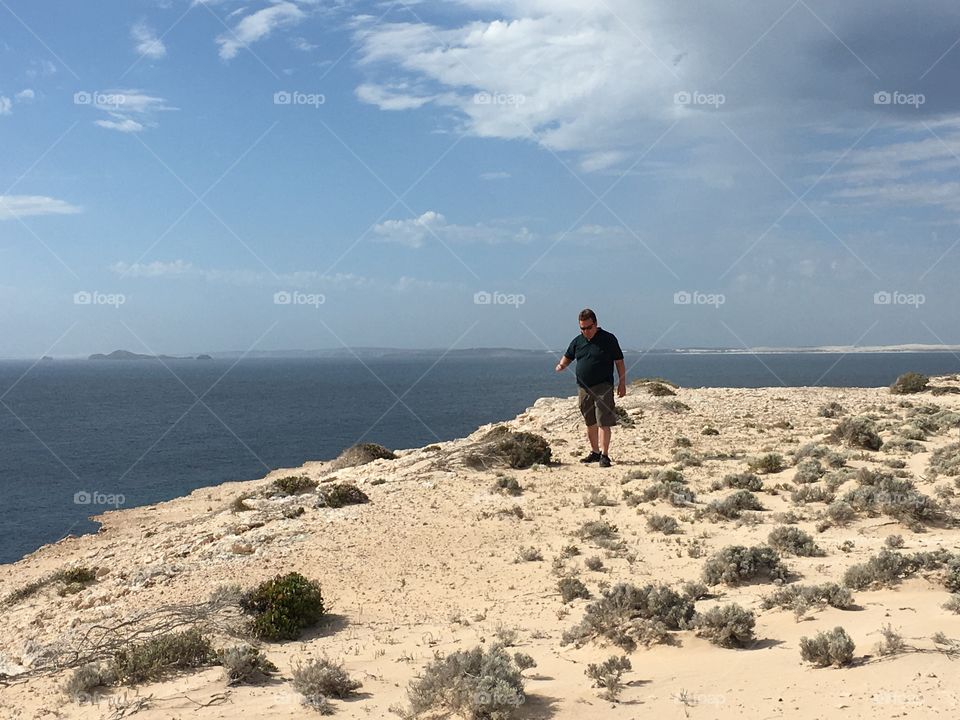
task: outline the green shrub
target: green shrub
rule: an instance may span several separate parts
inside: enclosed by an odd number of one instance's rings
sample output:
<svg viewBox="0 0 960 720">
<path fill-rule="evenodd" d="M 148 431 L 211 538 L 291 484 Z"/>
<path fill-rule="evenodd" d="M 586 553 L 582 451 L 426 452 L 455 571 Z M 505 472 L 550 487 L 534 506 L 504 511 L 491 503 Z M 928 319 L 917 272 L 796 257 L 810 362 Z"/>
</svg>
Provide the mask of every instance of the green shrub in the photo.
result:
<svg viewBox="0 0 960 720">
<path fill-rule="evenodd" d="M 355 485 L 351 483 L 333 483 L 322 486 L 318 491 L 318 497 L 317 504 L 322 507 L 339 508 L 349 505 L 369 503 L 369 497 Z"/>
<path fill-rule="evenodd" d="M 672 481 L 666 482 L 658 482 L 643 489 L 639 495 L 640 499 L 645 502 L 649 502 L 658 499 L 665 500 L 672 505 L 680 507 L 687 505 L 693 502 L 695 497 L 693 492 L 684 482 Z"/>
<path fill-rule="evenodd" d="M 721 500 L 711 501 L 703 510 L 700 515 L 716 519 L 722 518 L 727 519 L 736 519 L 740 517 L 743 511 L 759 511 L 764 509 L 756 496 L 748 490 L 737 490 Z"/>
<path fill-rule="evenodd" d="M 611 539 L 617 537 L 619 530 L 616 526 L 604 520 L 595 520 L 593 521 L 586 521 L 582 523 L 576 534 L 580 538 L 584 540 Z"/>
<path fill-rule="evenodd" d="M 284 495 L 297 495 L 313 491 L 317 486 L 318 483 L 305 475 L 299 476 L 290 476 L 274 479 L 273 484 L 274 489 Z"/>
<path fill-rule="evenodd" d="M 227 684 L 231 686 L 245 684 L 252 685 L 261 683 L 278 670 L 277 666 L 264 655 L 259 648 L 246 644 L 242 644 L 217 651 L 218 662 L 223 666 L 227 679 Z"/>
<path fill-rule="evenodd" d="M 818 409 L 818 416 L 828 418 L 835 418 L 843 414 L 845 410 L 841 404 L 835 401 L 830 401 Z"/>
<path fill-rule="evenodd" d="M 579 625 L 564 633 L 561 644 L 566 645 L 572 643 L 579 647 L 591 639 L 601 637 L 626 650 L 632 650 L 639 644 L 650 644 L 667 641 L 667 631 L 686 628 L 694 613 L 693 601 L 668 587 L 649 584 L 641 587 L 625 583 L 620 583 L 602 592 L 603 596 L 587 606 L 584 617 Z"/>
<path fill-rule="evenodd" d="M 295 572 L 263 582 L 241 598 L 240 604 L 244 611 L 253 615 L 250 630 L 255 637 L 266 640 L 294 640 L 300 637 L 303 630 L 318 623 L 325 612 L 320 585 Z"/>
<path fill-rule="evenodd" d="M 781 472 L 785 467 L 783 457 L 777 453 L 768 453 L 759 457 L 750 459 L 748 462 L 749 469 L 754 472 L 764 474 L 772 474 Z"/>
<path fill-rule="evenodd" d="M 653 382 L 645 385 L 645 389 L 651 396 L 658 397 L 674 396 L 677 394 L 665 384 L 658 382 Z"/>
<path fill-rule="evenodd" d="M 912 372 L 908 372 L 901 375 L 890 385 L 889 390 L 891 394 L 909 394 L 918 393 L 926 390 L 929 382 L 929 377 L 920 373 Z"/>
<path fill-rule="evenodd" d="M 617 418 L 617 424 L 622 427 L 627 428 L 635 428 L 635 421 L 621 405 L 614 405 L 614 411 Z"/>
<path fill-rule="evenodd" d="M 827 437 L 828 441 L 835 443 L 842 443 L 850 447 L 862 448 L 875 451 L 880 449 L 883 443 L 877 432 L 875 423 L 869 418 L 863 416 L 843 418 Z"/>
<path fill-rule="evenodd" d="M 839 626 L 828 632 L 820 632 L 812 639 L 805 637 L 801 638 L 800 645 L 802 659 L 812 663 L 818 667 L 826 667 L 832 665 L 839 667 L 847 665 L 852 661 L 855 644 L 843 628 Z"/>
<path fill-rule="evenodd" d="M 791 492 L 791 503 L 802 505 L 813 502 L 831 503 L 834 499 L 835 495 L 826 488 L 819 485 L 804 485 Z"/>
<path fill-rule="evenodd" d="M 947 550 L 941 550 L 903 554 L 884 549 L 865 562 L 849 567 L 844 576 L 844 585 L 854 589 L 865 589 L 871 587 L 887 587 L 895 585 L 902 579 L 910 576 L 921 570 L 945 570 L 943 582 L 948 590 L 960 589 L 960 554 L 953 555 Z"/>
<path fill-rule="evenodd" d="M 797 464 L 793 481 L 798 484 L 807 484 L 816 482 L 825 474 L 825 470 L 818 459 L 805 459 Z"/>
<path fill-rule="evenodd" d="M 720 433 L 718 429 L 711 427 L 706 427 L 701 430 L 701 435 L 708 436 L 718 436 Z"/>
<path fill-rule="evenodd" d="M 932 521 L 941 517 L 942 511 L 933 499 L 917 491 L 912 481 L 904 478 L 898 478 L 884 472 L 874 472 L 863 468 L 858 472 L 857 479 L 861 486 L 846 493 L 843 499 L 856 511 L 866 513 L 871 516 L 886 515 L 911 525 Z"/>
<path fill-rule="evenodd" d="M 588 599 L 590 595 L 589 591 L 582 581 L 573 577 L 564 577 L 559 581 L 557 586 L 564 604 L 569 603 L 576 599 Z"/>
<path fill-rule="evenodd" d="M 113 658 L 112 671 L 115 678 L 122 684 L 136 684 L 156 681 L 164 678 L 170 671 L 203 667 L 216 662 L 216 656 L 208 637 L 198 630 L 192 629 L 183 632 L 167 633 L 155 636 L 141 643 L 117 652 Z"/>
<path fill-rule="evenodd" d="M 436 655 L 434 660 L 428 664 L 419 678 L 411 682 L 408 687 L 411 715 L 417 716 L 434 710 L 477 720 L 509 720 L 524 701 L 523 680 L 520 670 L 501 645 L 494 645 L 487 649 L 478 646 L 470 650 L 457 651 L 446 656 Z"/>
<path fill-rule="evenodd" d="M 702 580 L 710 586 L 721 583 L 733 585 L 761 578 L 777 579 L 784 580 L 787 575 L 787 569 L 772 547 L 760 545 L 751 547 L 739 546 L 727 546 L 707 560 L 702 571 Z"/>
<path fill-rule="evenodd" d="M 322 657 L 322 659 L 310 659 L 304 664 L 296 664 L 293 669 L 293 688 L 302 695 L 304 704 L 322 710 L 322 714 L 328 714 L 330 697 L 342 699 L 351 696 L 362 686 L 361 682 L 350 677 L 342 663 L 337 663 Z"/>
<path fill-rule="evenodd" d="M 360 466 L 380 459 L 393 460 L 397 457 L 394 453 L 383 446 L 375 443 L 360 443 L 346 449 L 335 459 L 331 462 L 329 470 L 334 471 L 349 467 Z"/>
<path fill-rule="evenodd" d="M 960 442 L 956 442 L 947 445 L 934 451 L 929 462 L 929 469 L 934 476 L 938 475 L 955 476 L 960 475 Z"/>
<path fill-rule="evenodd" d="M 73 671 L 63 687 L 63 692 L 79 703 L 83 703 L 95 689 L 112 685 L 118 680 L 110 663 L 96 662 L 80 666 Z"/>
<path fill-rule="evenodd" d="M 960 615 L 960 593 L 955 593 L 941 606 L 946 610 Z"/>
<path fill-rule="evenodd" d="M 698 635 L 706 638 L 712 643 L 721 647 L 744 647 L 754 640 L 755 617 L 753 613 L 736 604 L 732 603 L 722 607 L 717 606 L 702 614 L 698 613 L 695 617 L 693 623 Z"/>
<path fill-rule="evenodd" d="M 809 557 L 825 555 L 824 551 L 818 547 L 811 536 L 799 528 L 787 526 L 780 526 L 775 528 L 769 533 L 768 542 L 771 546 L 784 553 L 789 553 L 799 556 Z"/>
<path fill-rule="evenodd" d="M 661 402 L 661 406 L 665 411 L 673 413 L 681 413 L 689 411 L 691 407 L 679 400 L 672 399 Z"/>
</svg>

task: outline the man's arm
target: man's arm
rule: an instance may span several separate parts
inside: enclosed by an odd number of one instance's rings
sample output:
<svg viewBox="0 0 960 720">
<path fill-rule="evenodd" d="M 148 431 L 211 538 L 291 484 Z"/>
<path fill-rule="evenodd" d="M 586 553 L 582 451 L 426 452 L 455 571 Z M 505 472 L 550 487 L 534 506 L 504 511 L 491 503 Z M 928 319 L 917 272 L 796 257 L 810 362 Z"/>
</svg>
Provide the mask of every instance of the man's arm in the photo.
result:
<svg viewBox="0 0 960 720">
<path fill-rule="evenodd" d="M 571 360 L 567 357 L 563 356 L 557 365 L 555 369 L 556 372 L 561 372 L 567 368 L 571 364 Z"/>
<path fill-rule="evenodd" d="M 623 397 L 626 393 L 626 373 L 625 364 L 623 359 L 619 359 L 614 361 L 619 379 L 617 393 L 619 397 Z"/>
</svg>

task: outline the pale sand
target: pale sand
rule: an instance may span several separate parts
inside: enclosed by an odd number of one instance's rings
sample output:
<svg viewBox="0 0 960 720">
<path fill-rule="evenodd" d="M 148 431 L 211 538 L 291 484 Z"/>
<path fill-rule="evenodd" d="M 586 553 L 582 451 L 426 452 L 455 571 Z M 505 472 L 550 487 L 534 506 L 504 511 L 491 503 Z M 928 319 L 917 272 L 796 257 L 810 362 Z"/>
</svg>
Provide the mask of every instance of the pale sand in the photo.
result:
<svg viewBox="0 0 960 720">
<path fill-rule="evenodd" d="M 698 601 L 698 610 L 733 600 L 757 612 L 757 645 L 747 650 L 721 649 L 688 631 L 674 633 L 678 643 L 633 651 L 629 684 L 617 705 L 601 700 L 584 673 L 587 663 L 600 661 L 620 650 L 591 643 L 581 649 L 560 646 L 560 634 L 580 620 L 588 600 L 573 601 L 565 617 L 550 564 L 562 547 L 574 541 L 585 554 L 569 561 L 596 597 L 599 582 L 670 583 L 698 579 L 706 556 L 726 545 L 762 543 L 773 526 L 681 521 L 682 534 L 668 537 L 648 532 L 641 509 L 692 519 L 692 513 L 660 502 L 631 508 L 621 501 L 623 487 L 642 488 L 646 481 L 620 482 L 629 469 L 669 466 L 675 436 L 689 437 L 696 453 L 780 451 L 784 456 L 804 442 L 821 439 L 837 422 L 816 416 L 821 404 L 836 399 L 854 414 L 879 403 L 883 418 L 905 412 L 885 389 L 777 388 L 753 389 L 680 389 L 677 397 L 693 409 L 680 415 L 664 411 L 660 400 L 634 388 L 620 403 L 638 419 L 636 429 L 616 429 L 610 470 L 576 463 L 586 447 L 573 398 L 540 400 L 508 425 L 545 435 L 560 466 L 510 472 L 526 490 L 518 499 L 490 493 L 494 472 L 474 472 L 455 462 L 440 470 L 435 461 L 471 439 L 443 443 L 440 451 L 418 449 L 400 452 L 401 458 L 337 472 L 336 479 L 357 481 L 373 502 L 336 510 L 315 508 L 303 500 L 253 499 L 259 511 L 233 514 L 227 504 L 241 492 L 262 489 L 274 478 L 295 473 L 327 478 L 323 462 L 274 472 L 263 480 L 207 487 L 166 503 L 103 514 L 100 534 L 63 540 L 1 569 L 0 596 L 61 567 L 100 566 L 103 576 L 88 589 L 64 598 L 49 588 L 0 615 L 0 671 L 11 675 L 34 664 L 44 648 L 93 624 L 166 603 L 203 601 L 220 583 L 239 582 L 246 586 L 293 569 L 319 581 L 332 612 L 340 617 L 336 628 L 306 635 L 306 641 L 266 645 L 267 654 L 282 670 L 277 680 L 267 686 L 227 688 L 220 668 L 214 667 L 134 689 L 111 689 L 95 705 L 74 703 L 59 690 L 69 671 L 0 687 L 0 718 L 107 718 L 112 697 L 153 696 L 137 718 L 303 718 L 316 714 L 302 706 L 290 683 L 292 662 L 310 657 L 340 658 L 363 685 L 359 698 L 334 703 L 341 718 L 391 718 L 389 706 L 406 702 L 406 685 L 434 655 L 492 642 L 499 624 L 520 631 L 516 649 L 531 654 L 539 666 L 525 672 L 527 698 L 517 718 L 757 717 L 822 718 L 928 717 L 955 714 L 959 693 L 956 662 L 934 648 L 929 636 L 939 631 L 960 640 L 960 616 L 940 608 L 949 594 L 931 579 L 910 579 L 895 589 L 856 592 L 857 610 L 824 609 L 797 623 L 791 611 L 761 609 L 759 600 L 774 589 L 769 583 L 717 589 L 719 598 Z M 933 529 L 918 535 L 885 517 L 868 519 L 817 534 L 813 517 L 824 505 L 812 504 L 801 524 L 827 552 L 827 557 L 785 559 L 803 583 L 839 581 L 846 567 L 879 551 L 887 534 L 903 534 L 906 551 L 957 547 L 960 529 Z M 609 557 L 602 573 L 583 569 L 584 557 L 604 553 L 571 536 L 583 521 L 601 517 L 601 508 L 584 508 L 581 493 L 594 484 L 620 502 L 602 515 L 619 527 L 636 561 Z M 856 642 L 854 667 L 815 669 L 800 660 L 799 640 L 841 624 Z M 702 503 L 730 491 L 709 492 L 710 481 L 747 468 L 743 459 L 710 460 L 684 471 Z M 882 659 L 874 652 L 881 626 L 889 623 L 920 651 Z M 927 452 L 905 457 L 921 491 L 933 495 L 934 486 L 922 479 L 931 450 L 957 440 L 956 429 L 926 441 Z M 760 494 L 767 516 L 792 508 L 788 493 Z M 521 546 L 540 548 L 544 562 L 514 562 Z M 958 395 L 907 397 L 957 409 Z M 308 508 L 298 519 L 284 519 L 277 508 L 292 502 Z M 764 477 L 766 487 L 791 482 L 792 467 Z M 529 519 L 487 513 L 520 504 Z M 705 555 L 691 559 L 685 549 L 695 539 L 702 539 Z M 707 425 L 720 429 L 720 436 L 700 435 Z M 847 539 L 856 544 L 849 554 L 837 549 Z M 793 429 L 774 429 L 772 424 L 785 419 Z M 953 485 L 953 478 L 941 478 L 935 485 Z M 222 694 L 225 702 L 201 707 Z M 877 464 L 852 459 L 851 467 Z M 869 453 L 879 461 L 896 455 Z M 253 554 L 236 554 L 247 543 Z M 253 519 L 267 524 L 249 530 Z"/>
</svg>

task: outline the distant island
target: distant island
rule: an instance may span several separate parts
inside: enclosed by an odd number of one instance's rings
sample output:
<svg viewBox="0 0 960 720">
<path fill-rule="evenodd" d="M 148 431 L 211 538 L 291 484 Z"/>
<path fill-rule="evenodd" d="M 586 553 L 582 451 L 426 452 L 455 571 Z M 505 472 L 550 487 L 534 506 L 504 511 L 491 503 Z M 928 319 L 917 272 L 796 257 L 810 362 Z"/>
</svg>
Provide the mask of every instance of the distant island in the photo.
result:
<svg viewBox="0 0 960 720">
<path fill-rule="evenodd" d="M 184 360 L 195 359 L 191 356 L 181 356 L 159 355 L 139 354 L 124 350 L 116 350 L 108 354 L 95 353 L 89 356 L 88 360 Z M 212 360 L 213 358 L 209 355 L 204 355 L 195 356 L 197 360 Z"/>
</svg>

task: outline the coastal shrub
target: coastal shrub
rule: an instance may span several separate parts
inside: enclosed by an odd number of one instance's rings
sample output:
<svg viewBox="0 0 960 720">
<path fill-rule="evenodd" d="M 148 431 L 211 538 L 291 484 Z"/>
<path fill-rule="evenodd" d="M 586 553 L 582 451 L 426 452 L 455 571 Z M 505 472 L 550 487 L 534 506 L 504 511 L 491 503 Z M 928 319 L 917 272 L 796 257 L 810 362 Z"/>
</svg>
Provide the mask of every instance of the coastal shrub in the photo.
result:
<svg viewBox="0 0 960 720">
<path fill-rule="evenodd" d="M 762 608 L 767 609 L 777 608 L 784 609 L 795 609 L 800 603 L 804 606 L 825 605 L 839 609 L 850 609 L 853 605 L 853 598 L 850 590 L 836 583 L 831 582 L 817 585 L 807 585 L 791 584 L 780 588 L 762 600 Z"/>
<path fill-rule="evenodd" d="M 768 546 L 759 545 L 750 547 L 742 546 L 727 546 L 709 558 L 702 569 L 702 579 L 709 587 L 721 583 L 732 585 L 763 578 L 784 580 L 787 575 L 787 569 L 774 549 Z"/>
<path fill-rule="evenodd" d="M 826 472 L 818 459 L 804 459 L 797 464 L 793 481 L 798 484 L 805 484 L 817 482 Z"/>
<path fill-rule="evenodd" d="M 661 406 L 665 411 L 673 413 L 682 413 L 690 410 L 690 407 L 686 404 L 679 400 L 672 399 L 661 402 Z"/>
<path fill-rule="evenodd" d="M 351 483 L 334 483 L 321 486 L 318 492 L 317 504 L 319 507 L 340 508 L 348 505 L 369 503 L 369 497 L 355 485 Z"/>
<path fill-rule="evenodd" d="M 827 440 L 833 443 L 842 443 L 850 447 L 861 448 L 871 450 L 879 450 L 883 443 L 876 430 L 876 426 L 873 420 L 864 416 L 843 418 L 828 436 Z"/>
<path fill-rule="evenodd" d="M 514 496 L 518 496 L 522 494 L 522 488 L 517 480 L 512 476 L 501 475 L 496 478 L 490 492 Z"/>
<path fill-rule="evenodd" d="M 614 411 L 617 418 L 617 424 L 622 427 L 627 428 L 635 428 L 635 421 L 623 407 L 619 405 L 614 405 Z"/>
<path fill-rule="evenodd" d="M 96 688 L 109 686 L 117 683 L 117 678 L 111 663 L 101 662 L 96 662 L 83 665 L 75 669 L 63 686 L 63 692 L 80 704 L 89 698 L 88 697 Z"/>
<path fill-rule="evenodd" d="M 704 427 L 701 431 L 701 435 L 708 436 L 716 436 L 720 435 L 719 430 L 713 427 Z"/>
<path fill-rule="evenodd" d="M 960 593 L 955 593 L 941 606 L 946 610 L 960 615 Z"/>
<path fill-rule="evenodd" d="M 755 473 L 768 474 L 772 474 L 781 472 L 785 466 L 783 457 L 777 453 L 768 453 L 759 457 L 750 459 L 748 462 L 749 469 Z"/>
<path fill-rule="evenodd" d="M 660 532 L 667 535 L 679 532 L 679 524 L 676 519 L 671 516 L 658 514 L 652 514 L 647 517 L 647 527 L 649 531 Z"/>
<path fill-rule="evenodd" d="M 255 508 L 246 503 L 253 496 L 249 493 L 241 493 L 241 494 L 233 498 L 229 506 L 232 513 L 244 512 L 254 510 Z"/>
<path fill-rule="evenodd" d="M 333 709 L 329 702 L 330 697 L 342 699 L 350 697 L 362 686 L 362 682 L 350 677 L 342 663 L 333 662 L 326 658 L 312 659 L 303 664 L 295 664 L 292 672 L 294 689 L 302 695 L 304 704 L 317 710 L 322 714 L 332 714 Z"/>
<path fill-rule="evenodd" d="M 250 625 L 250 631 L 255 637 L 266 640 L 294 640 L 300 637 L 303 630 L 318 623 L 326 611 L 319 584 L 309 580 L 297 572 L 292 572 L 261 583 L 241 598 L 240 605 L 243 610 L 253 616 Z"/>
<path fill-rule="evenodd" d="M 524 701 L 523 680 L 520 670 L 502 646 L 496 644 L 486 649 L 481 646 L 454 652 L 446 656 L 438 654 L 425 668 L 420 677 L 411 682 L 408 687 L 411 715 L 416 716 L 432 711 L 453 714 L 476 720 L 507 720 L 515 715 L 517 709 Z"/>
<path fill-rule="evenodd" d="M 584 559 L 584 564 L 587 569 L 593 571 L 598 571 L 602 570 L 604 566 L 603 559 L 598 556 L 592 556 Z"/>
<path fill-rule="evenodd" d="M 756 474 L 749 472 L 742 472 L 744 473 L 728 474 L 723 479 L 723 485 L 727 487 L 752 491 L 757 492 L 763 489 L 763 482 Z"/>
<path fill-rule="evenodd" d="M 800 642 L 801 656 L 803 660 L 810 662 L 819 667 L 835 666 L 840 667 L 848 664 L 852 661 L 855 644 L 843 628 L 838 626 L 831 631 L 818 633 L 814 638 L 803 637 Z"/>
<path fill-rule="evenodd" d="M 595 486 L 589 486 L 582 496 L 583 507 L 604 506 L 613 506 L 618 505 L 616 501 L 610 498 L 602 488 Z"/>
<path fill-rule="evenodd" d="M 801 505 L 813 502 L 819 502 L 828 503 L 832 502 L 834 498 L 834 494 L 824 487 L 819 485 L 804 485 L 791 492 L 790 498 L 792 503 Z"/>
<path fill-rule="evenodd" d="M 653 382 L 645 384 L 644 389 L 651 395 L 655 397 L 664 397 L 677 395 L 676 393 L 668 386 L 660 382 Z"/>
<path fill-rule="evenodd" d="M 272 674 L 278 672 L 277 666 L 266 657 L 259 648 L 248 644 L 242 644 L 217 651 L 217 660 L 223 666 L 229 686 L 245 684 L 250 685 L 261 683 Z"/>
<path fill-rule="evenodd" d="M 810 535 L 799 528 L 788 526 L 777 526 L 768 534 L 768 543 L 773 547 L 783 553 L 789 553 L 794 555 L 808 557 L 825 555 L 824 551 L 818 546 Z"/>
<path fill-rule="evenodd" d="M 902 452 L 912 454 L 917 454 L 926 450 L 925 446 L 919 442 L 901 437 L 893 437 L 886 442 L 883 446 L 884 452 L 892 453 L 893 452 Z"/>
<path fill-rule="evenodd" d="M 199 630 L 191 629 L 186 631 L 166 633 L 155 636 L 143 642 L 118 651 L 114 656 L 111 669 L 117 681 L 122 684 L 136 684 L 160 680 L 172 671 L 207 666 L 215 662 L 216 656 L 209 638 Z"/>
<path fill-rule="evenodd" d="M 613 702 L 617 700 L 624 687 L 621 676 L 632 669 L 631 662 L 627 656 L 614 656 L 599 664 L 589 664 L 585 672 L 586 676 L 594 682 L 594 687 L 603 688 L 604 692 L 600 694 L 603 699 Z"/>
<path fill-rule="evenodd" d="M 537 464 L 548 465 L 551 461 L 552 450 L 546 439 L 537 434 L 510 430 L 507 426 L 501 425 L 494 427 L 481 438 L 476 447 L 464 456 L 465 463 L 471 468 L 480 469 L 504 465 L 514 469 L 525 469 Z"/>
<path fill-rule="evenodd" d="M 680 592 L 684 597 L 694 601 L 706 597 L 709 593 L 708 587 L 704 584 L 698 581 L 686 581 L 681 586 Z"/>
<path fill-rule="evenodd" d="M 914 424 L 909 424 L 901 427 L 896 431 L 899 436 L 908 440 L 917 441 L 922 441 L 927 439 L 926 431 Z"/>
<path fill-rule="evenodd" d="M 876 472 L 863 468 L 858 472 L 857 479 L 861 486 L 846 493 L 842 499 L 858 512 L 863 512 L 871 516 L 886 515 L 913 526 L 932 521 L 940 517 L 942 513 L 936 502 L 928 496 L 917 491 L 912 481 L 908 479 L 895 477 L 886 472 Z"/>
<path fill-rule="evenodd" d="M 929 471 L 935 476 L 939 475 L 954 476 L 960 475 L 960 442 L 955 442 L 947 445 L 934 451 L 929 462 Z"/>
<path fill-rule="evenodd" d="M 542 561 L 543 557 L 542 554 L 538 548 L 532 546 L 528 547 L 523 547 L 519 550 L 518 557 L 518 561 L 529 562 Z"/>
<path fill-rule="evenodd" d="M 889 390 L 891 394 L 911 394 L 923 392 L 927 388 L 929 381 L 929 377 L 920 373 L 912 372 L 908 372 L 900 375 L 890 386 Z"/>
<path fill-rule="evenodd" d="M 878 554 L 869 558 L 866 562 L 850 566 L 844 574 L 843 582 L 848 587 L 855 589 L 865 589 L 871 587 L 887 587 L 895 585 L 901 580 L 922 570 L 929 571 L 939 570 L 943 572 L 942 582 L 949 591 L 960 590 L 960 554 L 953 555 L 947 550 L 939 550 L 904 554 L 882 549 Z"/>
<path fill-rule="evenodd" d="M 626 650 L 632 650 L 639 644 L 647 645 L 666 641 L 668 637 L 667 631 L 687 628 L 694 613 L 693 600 L 666 586 L 649 584 L 641 587 L 626 583 L 620 583 L 602 592 L 602 597 L 587 606 L 584 617 L 578 625 L 563 634 L 561 645 L 574 643 L 578 648 L 593 638 L 603 638 Z"/>
<path fill-rule="evenodd" d="M 397 456 L 393 452 L 381 445 L 374 443 L 359 443 L 344 450 L 330 465 L 329 470 L 333 471 L 367 464 L 379 459 L 394 460 Z"/>
<path fill-rule="evenodd" d="M 738 490 L 720 500 L 711 501 L 699 514 L 703 517 L 708 517 L 716 520 L 721 518 L 726 519 L 738 519 L 743 511 L 758 511 L 764 509 L 757 497 L 751 492 L 747 490 Z"/>
<path fill-rule="evenodd" d="M 571 602 L 575 599 L 586 599 L 590 597 L 589 591 L 582 581 L 574 577 L 565 577 L 559 580 L 557 587 L 561 595 L 562 602 L 566 604 Z"/>
<path fill-rule="evenodd" d="M 835 418 L 843 414 L 845 410 L 841 404 L 835 401 L 831 401 L 819 407 L 818 416 L 828 418 Z"/>
<path fill-rule="evenodd" d="M 903 547 L 905 543 L 903 537 L 898 534 L 891 534 L 886 537 L 884 543 L 885 547 L 892 549 L 898 549 Z"/>
<path fill-rule="evenodd" d="M 679 449 L 673 453 L 672 461 L 679 464 L 684 467 L 698 467 L 702 465 L 702 458 L 697 454 L 687 449 Z"/>
<path fill-rule="evenodd" d="M 853 521 L 856 517 L 856 511 L 848 502 L 841 500 L 830 502 L 825 511 L 826 517 L 834 524 L 840 526 L 844 526 Z"/>
<path fill-rule="evenodd" d="M 697 635 L 708 639 L 712 644 L 727 648 L 744 647 L 754 640 L 755 617 L 753 612 L 747 610 L 734 602 L 721 607 L 716 606 L 704 613 L 698 613 L 694 618 L 693 623 Z"/>
<path fill-rule="evenodd" d="M 684 506 L 694 501 L 694 493 L 684 482 L 672 481 L 655 483 L 643 489 L 639 495 L 640 500 L 648 502 L 659 499 L 668 501 L 671 505 L 678 506 Z"/>
<path fill-rule="evenodd" d="M 304 474 L 299 476 L 289 476 L 278 478 L 273 481 L 273 486 L 276 491 L 284 495 L 297 495 L 313 491 L 317 486 L 318 483 Z"/>
<path fill-rule="evenodd" d="M 537 667 L 537 664 L 533 657 L 526 653 L 519 652 L 515 652 L 513 656 L 514 662 L 520 672 L 532 668 Z"/>
<path fill-rule="evenodd" d="M 576 533 L 579 538 L 585 540 L 612 539 L 618 536 L 619 530 L 616 526 L 604 520 L 584 521 Z"/>
<path fill-rule="evenodd" d="M 950 394 L 956 394 L 960 393 L 960 388 L 953 386 L 931 386 L 928 388 L 933 396 L 940 396 Z"/>
<path fill-rule="evenodd" d="M 877 647 L 878 654 L 882 656 L 890 656 L 902 653 L 908 648 L 901 634 L 895 631 L 889 623 L 882 626 L 880 631 L 882 638 Z"/>
</svg>

